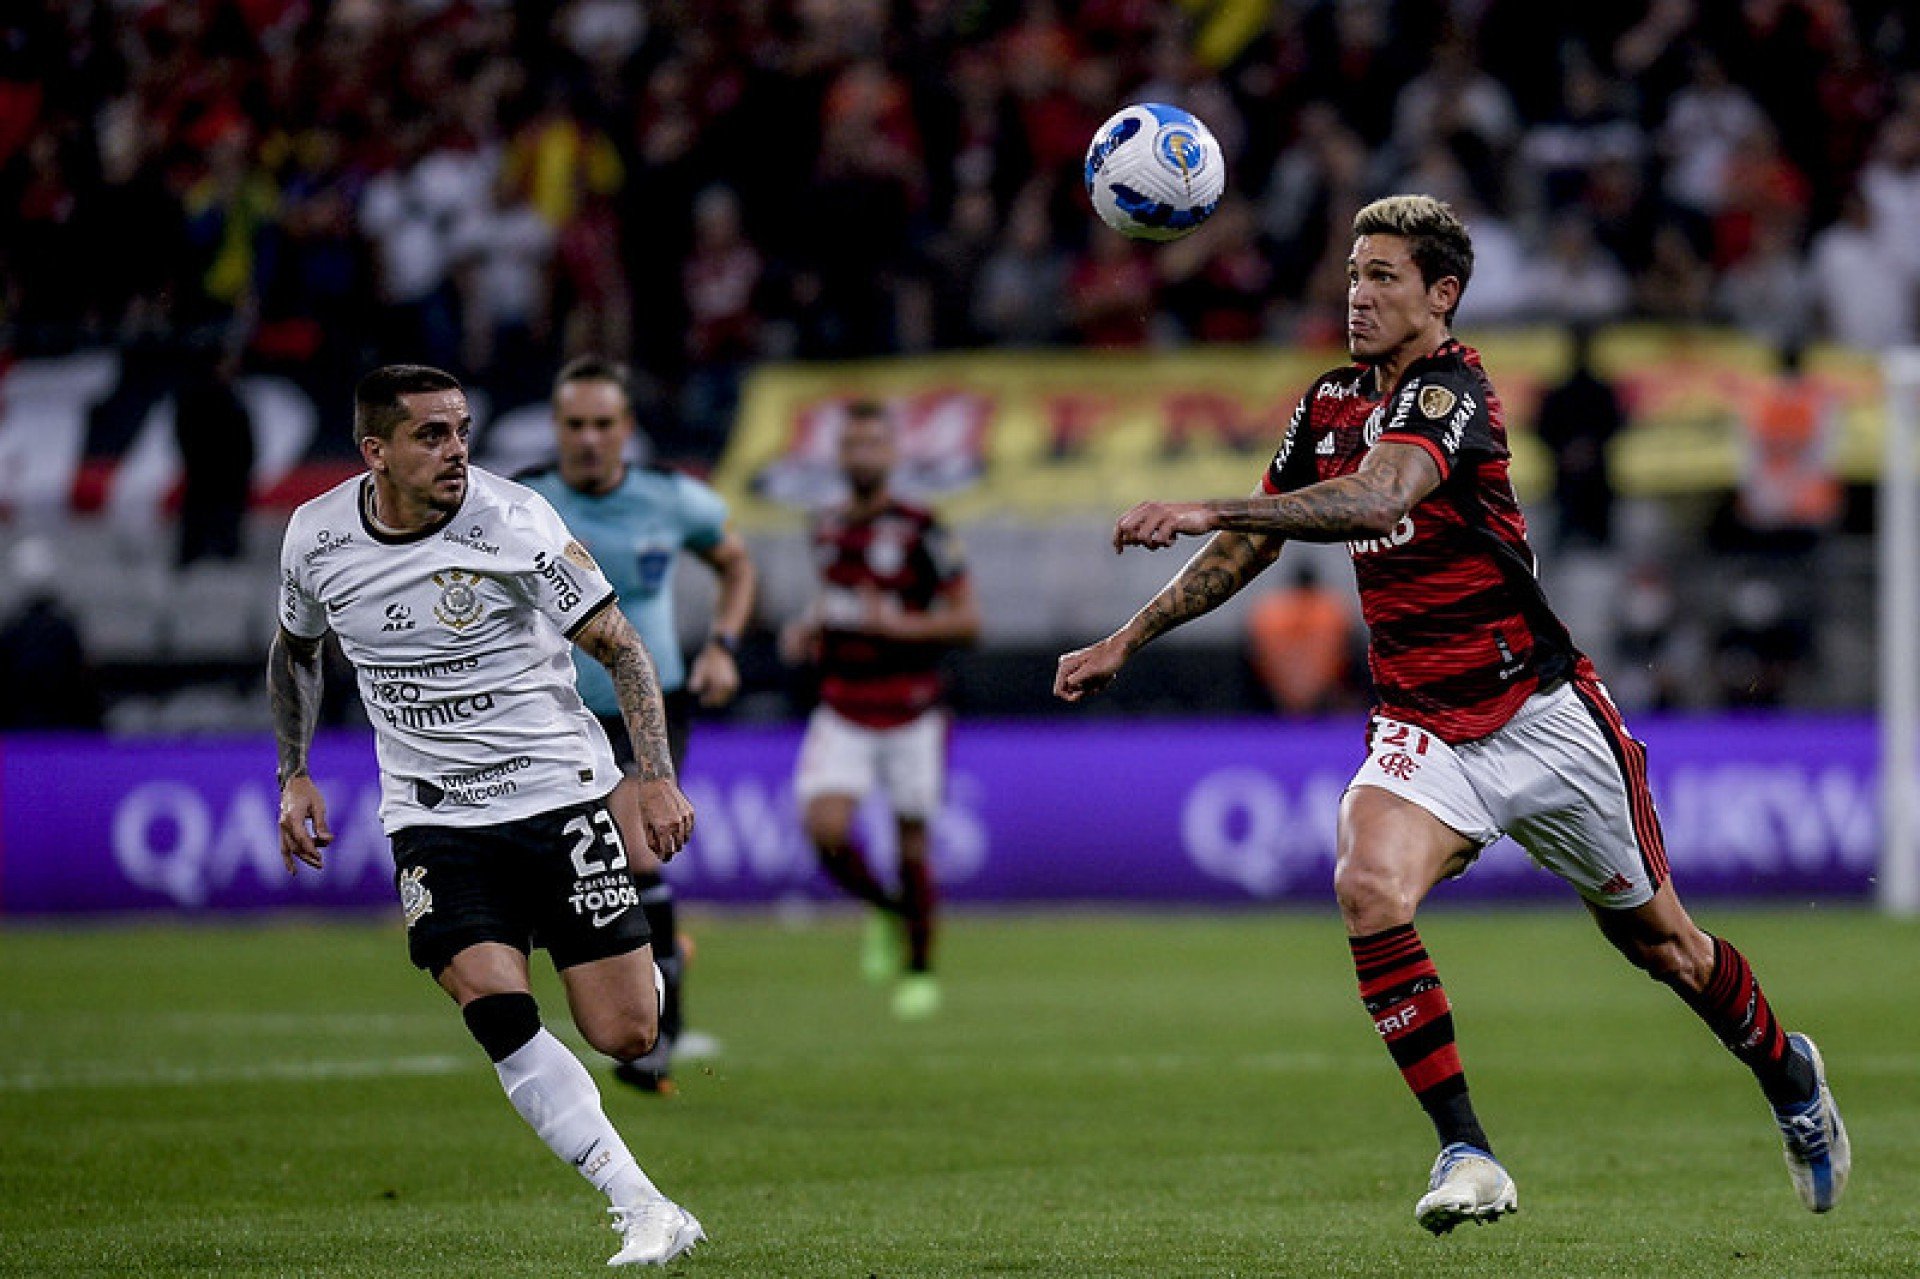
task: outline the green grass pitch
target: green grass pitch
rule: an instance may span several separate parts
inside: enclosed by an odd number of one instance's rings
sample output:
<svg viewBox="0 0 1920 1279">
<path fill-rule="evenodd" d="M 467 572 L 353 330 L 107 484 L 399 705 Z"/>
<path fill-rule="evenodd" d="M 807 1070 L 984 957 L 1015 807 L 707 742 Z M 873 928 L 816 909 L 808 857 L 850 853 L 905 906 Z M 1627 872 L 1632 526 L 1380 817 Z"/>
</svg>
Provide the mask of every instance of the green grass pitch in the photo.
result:
<svg viewBox="0 0 1920 1279">
<path fill-rule="evenodd" d="M 1758 1090 L 1677 1001 L 1615 959 L 1572 903 L 1555 912 L 1429 913 L 1421 928 L 1450 988 L 1478 1106 L 1521 1191 L 1520 1215 L 1434 1240 L 1410 1218 L 1433 1152 L 1430 1133 L 1358 1007 L 1343 939 L 1332 913 L 957 915 L 944 938 L 947 1008 L 933 1023 L 899 1025 L 857 973 L 855 920 L 838 913 L 795 926 L 764 916 L 694 916 L 693 1021 L 724 1040 L 725 1055 L 682 1073 L 682 1096 L 667 1102 L 623 1090 L 595 1063 L 612 1114 L 650 1174 L 705 1222 L 712 1240 L 673 1270 L 696 1276 L 1714 1276 L 1910 1276 L 1920 1272 L 1920 943 L 1916 928 L 1851 910 L 1701 911 L 1749 954 L 1785 1020 L 1818 1036 L 1854 1138 L 1856 1177 L 1839 1211 L 1817 1218 L 1798 1207 Z M 616 1245 L 597 1196 L 523 1127 L 439 991 L 408 967 L 395 926 L 363 921 L 250 927 L 0 931 L 0 1275 L 438 1276 L 595 1274 Z M 537 985 L 550 1025 L 565 1018 L 550 972 Z"/>
</svg>

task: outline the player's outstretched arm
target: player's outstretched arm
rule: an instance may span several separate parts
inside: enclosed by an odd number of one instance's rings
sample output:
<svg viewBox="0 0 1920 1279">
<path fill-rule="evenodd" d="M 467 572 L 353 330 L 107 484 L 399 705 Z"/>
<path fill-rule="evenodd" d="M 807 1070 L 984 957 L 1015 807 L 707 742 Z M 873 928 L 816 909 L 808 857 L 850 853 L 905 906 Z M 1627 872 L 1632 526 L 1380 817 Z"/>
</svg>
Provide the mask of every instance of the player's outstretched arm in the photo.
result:
<svg viewBox="0 0 1920 1279">
<path fill-rule="evenodd" d="M 696 553 L 717 575 L 718 593 L 710 635 L 694 660 L 688 679 L 688 688 L 704 706 L 715 707 L 727 705 L 739 691 L 740 678 L 734 650 L 750 619 L 757 586 L 757 572 L 743 540 L 730 530 L 712 548 Z"/>
<path fill-rule="evenodd" d="M 323 681 L 321 641 L 294 636 L 281 627 L 270 645 L 267 676 L 272 720 L 277 745 L 280 798 L 279 827 L 281 851 L 289 874 L 294 874 L 302 861 L 314 869 L 322 868 L 322 851 L 331 841 L 323 796 L 308 774 L 308 755 L 318 717 Z"/>
<path fill-rule="evenodd" d="M 1059 660 L 1054 687 L 1055 696 L 1074 703 L 1107 688 L 1133 653 L 1164 632 L 1216 608 L 1274 562 L 1283 547 L 1282 537 L 1221 531 L 1208 540 L 1173 579 L 1120 629 L 1096 644 L 1065 654 Z"/>
<path fill-rule="evenodd" d="M 1186 503 L 1141 503 L 1118 520 L 1113 539 L 1116 552 L 1133 545 L 1156 549 L 1170 545 L 1180 537 L 1220 531 L 1273 535 L 1294 540 L 1329 542 L 1388 535 L 1407 513 L 1438 486 L 1442 478 L 1438 465 L 1424 447 L 1384 440 L 1373 447 L 1357 471 L 1278 495 L 1258 494 L 1248 498 Z"/>
<path fill-rule="evenodd" d="M 663 862 L 678 853 L 692 833 L 694 818 L 692 806 L 678 787 L 671 759 L 664 706 L 654 665 L 641 639 L 617 607 L 605 607 L 573 637 L 576 643 L 608 669 L 639 767 L 638 796 L 648 845 Z"/>
</svg>

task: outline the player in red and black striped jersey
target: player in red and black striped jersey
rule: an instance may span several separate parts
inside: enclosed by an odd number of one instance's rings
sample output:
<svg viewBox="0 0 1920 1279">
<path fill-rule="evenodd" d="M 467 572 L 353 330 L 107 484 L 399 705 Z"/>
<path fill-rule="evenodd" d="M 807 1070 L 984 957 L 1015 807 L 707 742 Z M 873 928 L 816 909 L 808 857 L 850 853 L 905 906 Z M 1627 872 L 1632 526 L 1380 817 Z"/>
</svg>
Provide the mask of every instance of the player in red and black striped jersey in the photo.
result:
<svg viewBox="0 0 1920 1279">
<path fill-rule="evenodd" d="M 1497 1161 L 1469 1100 L 1445 990 L 1412 922 L 1419 904 L 1440 880 L 1464 872 L 1484 846 L 1505 833 L 1580 891 L 1605 936 L 1634 963 L 1673 989 L 1754 1073 L 1775 1113 L 1795 1187 L 1807 1207 L 1824 1212 L 1839 1200 L 1850 1166 L 1850 1148 L 1813 1042 L 1783 1029 L 1741 953 L 1694 924 L 1675 894 L 1646 777 L 1645 754 L 1541 592 L 1510 478 L 1503 410 L 1476 352 L 1451 337 L 1450 324 L 1472 269 L 1472 242 L 1448 207 L 1426 196 L 1394 196 L 1360 210 L 1349 264 L 1348 344 L 1355 363 L 1319 377 L 1302 398 L 1256 494 L 1248 499 L 1139 504 L 1116 523 L 1114 548 L 1171 546 L 1180 536 L 1211 536 L 1168 586 L 1109 638 L 1061 657 L 1054 691 L 1072 702 L 1104 689 L 1142 644 L 1224 602 L 1275 561 L 1287 539 L 1348 543 L 1371 636 L 1370 661 L 1379 699 L 1369 729 L 1369 755 L 1342 800 L 1335 884 L 1365 1004 L 1404 1078 L 1433 1122 L 1442 1146 L 1415 1217 L 1438 1234 L 1467 1219 L 1491 1220 L 1518 1207 L 1512 1179 Z"/>
<path fill-rule="evenodd" d="M 839 461 L 852 496 L 816 520 L 812 537 L 821 592 L 809 612 L 783 632 L 782 648 L 792 660 L 811 660 L 819 668 L 821 704 L 811 716 L 798 761 L 795 785 L 806 828 L 826 872 L 848 892 L 875 907 L 862 966 L 875 982 L 901 975 L 892 1001 L 897 1016 L 920 1018 L 935 1012 L 941 997 L 931 971 L 934 907 L 929 828 L 944 787 L 947 722 L 941 661 L 947 650 L 977 637 L 979 614 L 958 545 L 930 512 L 893 497 L 888 484 L 895 457 L 894 427 L 879 405 L 860 401 L 849 407 L 839 443 Z M 854 818 L 866 793 L 883 790 L 897 822 L 900 888 L 889 889 L 875 876 L 854 836 Z M 896 934 L 904 941 L 905 972 L 901 974 Z"/>
</svg>

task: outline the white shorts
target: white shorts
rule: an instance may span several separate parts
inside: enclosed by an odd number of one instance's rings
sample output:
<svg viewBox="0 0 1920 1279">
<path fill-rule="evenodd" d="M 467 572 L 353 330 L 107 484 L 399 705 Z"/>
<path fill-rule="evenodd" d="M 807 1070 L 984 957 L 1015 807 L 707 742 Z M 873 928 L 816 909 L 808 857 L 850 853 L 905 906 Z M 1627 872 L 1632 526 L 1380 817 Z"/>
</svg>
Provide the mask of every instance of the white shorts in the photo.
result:
<svg viewBox="0 0 1920 1279">
<path fill-rule="evenodd" d="M 1588 901 L 1609 909 L 1627 909 L 1646 903 L 1669 875 L 1660 830 L 1646 778 L 1644 745 L 1632 738 L 1600 681 L 1586 675 L 1529 699 L 1506 725 L 1487 737 L 1453 747 L 1421 728 L 1376 715 L 1370 727 L 1370 754 L 1350 784 L 1379 787 L 1417 804 L 1476 845 L 1474 853 L 1507 833 L 1541 866 L 1566 880 Z"/>
<path fill-rule="evenodd" d="M 945 710 L 929 710 L 908 723 L 893 728 L 871 728 L 856 723 L 821 704 L 812 714 L 800 749 L 795 778 L 796 798 L 803 807 L 817 797 L 836 794 L 862 799 L 879 785 L 897 817 L 930 821 L 939 808 L 943 790 L 949 721 Z"/>
</svg>

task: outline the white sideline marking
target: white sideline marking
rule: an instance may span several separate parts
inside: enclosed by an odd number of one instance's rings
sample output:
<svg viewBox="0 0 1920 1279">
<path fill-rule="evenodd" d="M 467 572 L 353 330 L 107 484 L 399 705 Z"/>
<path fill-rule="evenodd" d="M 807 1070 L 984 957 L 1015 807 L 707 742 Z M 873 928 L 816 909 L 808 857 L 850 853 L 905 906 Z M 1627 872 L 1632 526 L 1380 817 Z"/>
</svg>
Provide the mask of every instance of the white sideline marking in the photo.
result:
<svg viewBox="0 0 1920 1279">
<path fill-rule="evenodd" d="M 119 1061 L 111 1063 L 88 1062 L 49 1068 L 0 1073 L 0 1093 L 152 1086 L 201 1086 L 210 1084 L 353 1079 L 406 1076 L 437 1076 L 475 1069 L 475 1059 L 468 1055 L 422 1055 L 417 1056 L 319 1061 L 281 1061 L 183 1066 L 163 1064 L 133 1066 Z"/>
</svg>

